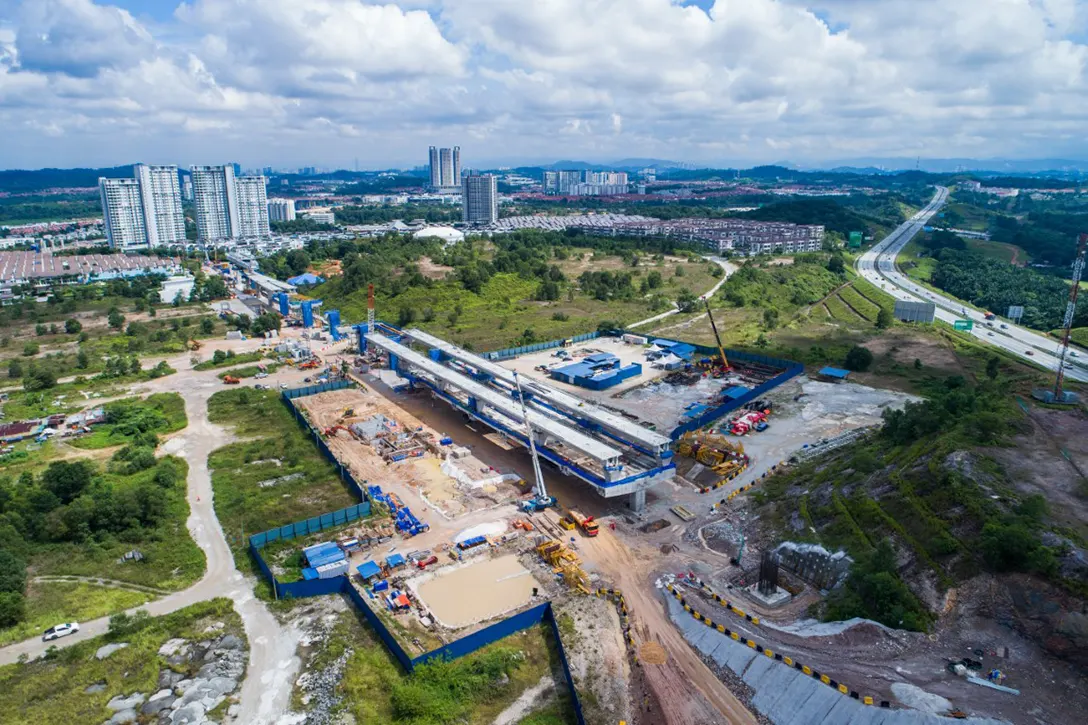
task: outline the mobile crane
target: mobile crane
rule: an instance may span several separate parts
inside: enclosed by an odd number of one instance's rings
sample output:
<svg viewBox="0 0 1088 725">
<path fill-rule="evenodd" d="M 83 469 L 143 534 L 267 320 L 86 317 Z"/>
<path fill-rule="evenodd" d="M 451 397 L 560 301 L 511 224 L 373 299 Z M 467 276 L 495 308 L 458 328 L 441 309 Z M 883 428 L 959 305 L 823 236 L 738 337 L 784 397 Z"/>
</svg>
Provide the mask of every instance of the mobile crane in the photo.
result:
<svg viewBox="0 0 1088 725">
<path fill-rule="evenodd" d="M 558 500 L 547 493 L 539 461 L 532 427 L 529 420 L 519 376 L 515 371 L 514 379 L 523 418 L 525 422 L 535 479 L 535 496 L 521 503 L 521 507 L 523 511 L 530 513 L 539 512 L 556 506 Z"/>
</svg>

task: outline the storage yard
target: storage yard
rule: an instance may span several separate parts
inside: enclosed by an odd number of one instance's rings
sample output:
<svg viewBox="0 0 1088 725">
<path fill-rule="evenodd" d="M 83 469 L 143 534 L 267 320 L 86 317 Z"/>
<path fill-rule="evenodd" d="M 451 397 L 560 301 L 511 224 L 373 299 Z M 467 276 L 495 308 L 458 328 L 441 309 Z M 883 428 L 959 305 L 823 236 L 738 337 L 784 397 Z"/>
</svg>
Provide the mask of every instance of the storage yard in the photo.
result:
<svg viewBox="0 0 1088 725">
<path fill-rule="evenodd" d="M 440 569 L 432 574 L 416 578 L 408 584 L 416 593 L 422 604 L 432 612 L 438 623 L 450 629 L 457 629 L 501 616 L 528 603 L 540 584 L 512 553 L 498 557 Z"/>
</svg>

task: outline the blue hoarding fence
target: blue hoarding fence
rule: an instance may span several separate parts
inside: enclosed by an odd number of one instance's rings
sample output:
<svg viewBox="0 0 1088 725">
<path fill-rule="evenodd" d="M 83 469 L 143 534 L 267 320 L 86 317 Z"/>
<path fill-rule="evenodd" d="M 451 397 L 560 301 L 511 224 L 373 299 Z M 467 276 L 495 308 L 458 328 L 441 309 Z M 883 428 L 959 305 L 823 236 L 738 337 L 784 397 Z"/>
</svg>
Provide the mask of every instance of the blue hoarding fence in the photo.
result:
<svg viewBox="0 0 1088 725">
<path fill-rule="evenodd" d="M 697 430 L 718 420 L 731 411 L 740 408 L 777 387 L 788 380 L 804 372 L 804 366 L 798 363 L 792 363 L 792 365 L 779 374 L 741 396 L 704 412 L 698 416 L 681 424 L 671 432 L 670 436 L 674 441 L 679 439 L 684 433 Z"/>
<path fill-rule="evenodd" d="M 584 342 L 595 339 L 599 336 L 599 332 L 591 332 L 568 338 L 541 343 L 505 349 L 484 354 L 483 356 L 493 361 L 500 361 L 543 350 L 561 347 L 568 339 L 574 343 Z"/>
<path fill-rule="evenodd" d="M 369 516 L 371 512 L 371 502 L 363 502 L 339 510 L 272 529 L 250 536 L 250 543 L 259 548 L 278 540 L 287 540 L 320 532 L 326 529 L 342 527 L 351 522 Z"/>
<path fill-rule="evenodd" d="M 548 626 L 554 639 L 563 667 L 565 680 L 579 725 L 585 725 L 582 709 L 550 601 L 511 616 L 439 648 L 413 658 L 409 656 L 367 600 L 367 596 L 354 586 L 347 575 L 323 579 L 304 580 L 286 583 L 278 581 L 261 554 L 261 549 L 269 543 L 320 531 L 323 522 L 350 521 L 347 516 L 357 513 L 364 508 L 369 513 L 369 502 L 339 511 L 276 528 L 250 537 L 249 550 L 262 575 L 272 585 L 276 598 L 301 598 L 333 594 L 344 594 L 368 622 L 388 649 L 407 672 L 412 673 L 416 666 L 440 659 L 452 660 L 466 656 L 515 633 L 543 623 Z"/>
</svg>

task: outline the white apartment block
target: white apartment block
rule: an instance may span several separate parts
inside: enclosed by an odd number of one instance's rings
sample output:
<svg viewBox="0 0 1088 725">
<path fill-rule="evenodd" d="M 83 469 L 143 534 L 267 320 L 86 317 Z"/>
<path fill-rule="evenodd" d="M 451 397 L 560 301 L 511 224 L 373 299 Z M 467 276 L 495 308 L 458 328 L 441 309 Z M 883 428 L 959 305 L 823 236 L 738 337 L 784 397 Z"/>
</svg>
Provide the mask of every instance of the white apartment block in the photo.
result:
<svg viewBox="0 0 1088 725">
<path fill-rule="evenodd" d="M 297 216 L 294 199 L 287 199 L 273 198 L 268 200 L 268 205 L 269 221 L 283 222 L 296 220 Z"/>
<path fill-rule="evenodd" d="M 111 248 L 122 252 L 137 249 L 145 249 L 149 247 L 142 198 L 138 181 L 134 179 L 120 179 L 100 178 L 99 183 L 104 222 L 108 241 Z"/>
<path fill-rule="evenodd" d="M 491 175 L 470 175 L 464 177 L 462 181 L 463 221 L 470 224 L 479 225 L 492 224 L 498 220 L 498 197 L 496 176 Z"/>
<path fill-rule="evenodd" d="M 270 236 L 268 217 L 269 213 L 264 176 L 246 177 L 236 176 L 234 166 L 228 164 L 220 166 L 194 166 L 190 168 L 194 192 L 194 200 L 198 237 L 203 241 L 217 241 L 250 238 L 262 238 Z"/>
<path fill-rule="evenodd" d="M 266 193 L 266 179 L 262 176 L 242 176 L 235 179 L 239 222 L 238 233 L 234 236 L 244 238 L 268 238 L 270 234 L 269 217 Z"/>
<path fill-rule="evenodd" d="M 452 148 L 437 148 L 432 145 L 429 149 L 429 179 L 431 188 L 442 188 L 457 187 L 461 185 L 461 159 L 459 145 Z"/>
<path fill-rule="evenodd" d="M 185 243 L 185 221 L 181 204 L 181 196 L 177 167 L 173 165 L 151 166 L 137 163 L 134 170 L 141 194 L 148 245 L 152 247 Z"/>
</svg>

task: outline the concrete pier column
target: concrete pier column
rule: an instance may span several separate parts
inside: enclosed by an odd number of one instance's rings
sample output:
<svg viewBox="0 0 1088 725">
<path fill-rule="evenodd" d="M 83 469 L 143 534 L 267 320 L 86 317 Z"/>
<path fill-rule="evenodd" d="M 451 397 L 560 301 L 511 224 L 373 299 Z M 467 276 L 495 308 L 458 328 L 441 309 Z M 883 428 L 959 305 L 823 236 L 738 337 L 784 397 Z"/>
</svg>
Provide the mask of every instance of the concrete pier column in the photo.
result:
<svg viewBox="0 0 1088 725">
<path fill-rule="evenodd" d="M 628 506 L 635 512 L 642 512 L 646 505 L 647 493 L 645 489 L 634 492 L 629 495 Z"/>
</svg>

